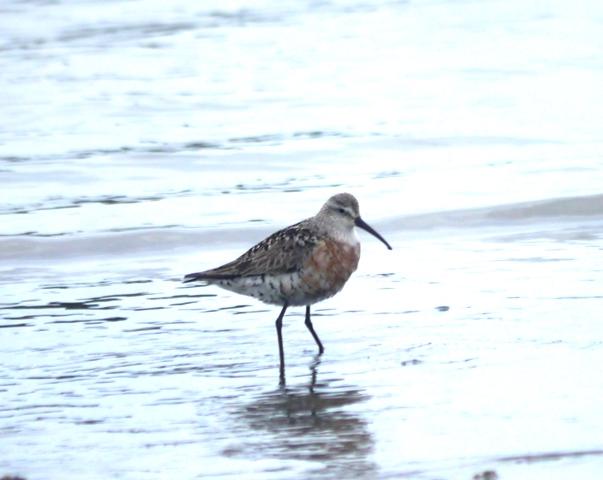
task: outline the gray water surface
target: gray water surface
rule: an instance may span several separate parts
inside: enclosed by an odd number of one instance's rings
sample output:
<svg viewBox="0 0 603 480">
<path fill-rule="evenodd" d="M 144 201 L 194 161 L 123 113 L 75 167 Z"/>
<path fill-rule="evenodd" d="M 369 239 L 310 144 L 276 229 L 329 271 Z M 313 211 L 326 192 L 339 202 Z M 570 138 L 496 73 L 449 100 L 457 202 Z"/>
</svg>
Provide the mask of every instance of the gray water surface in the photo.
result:
<svg viewBox="0 0 603 480">
<path fill-rule="evenodd" d="M 597 2 L 529 4 L 515 1 L 459 2 L 187 2 L 5 1 L 0 8 L 0 448 L 0 474 L 20 474 L 29 479 L 291 478 L 536 479 L 600 479 L 603 472 L 603 325 L 599 319 L 603 301 L 603 175 L 601 167 L 603 113 L 601 42 L 603 11 Z M 275 320 L 279 309 L 214 287 L 181 284 L 182 275 L 226 263 L 275 230 L 314 214 L 330 194 L 349 190 L 359 198 L 363 217 L 393 245 L 393 252 L 360 231 L 363 250 L 359 268 L 339 295 L 313 307 L 315 326 L 327 350 L 320 358 L 303 322 L 303 308 L 291 308 L 285 318 L 286 384 L 279 385 Z"/>
</svg>

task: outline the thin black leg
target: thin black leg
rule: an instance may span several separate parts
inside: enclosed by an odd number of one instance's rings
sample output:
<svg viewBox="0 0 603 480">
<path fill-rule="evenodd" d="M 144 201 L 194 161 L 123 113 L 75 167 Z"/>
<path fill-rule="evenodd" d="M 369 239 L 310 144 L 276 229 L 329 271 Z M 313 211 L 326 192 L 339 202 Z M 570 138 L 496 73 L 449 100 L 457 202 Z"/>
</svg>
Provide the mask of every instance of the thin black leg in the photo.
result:
<svg viewBox="0 0 603 480">
<path fill-rule="evenodd" d="M 320 340 L 313 327 L 310 316 L 310 305 L 306 305 L 306 311 L 305 324 L 308 329 L 312 335 L 316 343 L 319 348 L 319 355 L 323 353 L 324 352 L 324 348 Z"/>
<path fill-rule="evenodd" d="M 285 303 L 276 321 L 276 327 L 278 339 L 279 352 L 280 364 L 280 374 L 281 382 L 284 382 L 284 373 L 285 369 L 283 344 L 282 337 L 282 320 L 286 311 L 288 307 L 288 303 Z"/>
</svg>

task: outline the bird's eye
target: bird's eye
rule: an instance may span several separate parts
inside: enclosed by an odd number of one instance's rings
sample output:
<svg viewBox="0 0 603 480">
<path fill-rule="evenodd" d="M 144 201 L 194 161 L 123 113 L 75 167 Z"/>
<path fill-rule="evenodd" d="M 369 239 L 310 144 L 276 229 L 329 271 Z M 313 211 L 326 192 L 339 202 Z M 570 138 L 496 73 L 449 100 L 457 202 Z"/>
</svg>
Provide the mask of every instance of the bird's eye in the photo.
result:
<svg viewBox="0 0 603 480">
<path fill-rule="evenodd" d="M 339 208 L 337 209 L 339 213 L 344 214 L 347 212 L 342 208 Z"/>
</svg>

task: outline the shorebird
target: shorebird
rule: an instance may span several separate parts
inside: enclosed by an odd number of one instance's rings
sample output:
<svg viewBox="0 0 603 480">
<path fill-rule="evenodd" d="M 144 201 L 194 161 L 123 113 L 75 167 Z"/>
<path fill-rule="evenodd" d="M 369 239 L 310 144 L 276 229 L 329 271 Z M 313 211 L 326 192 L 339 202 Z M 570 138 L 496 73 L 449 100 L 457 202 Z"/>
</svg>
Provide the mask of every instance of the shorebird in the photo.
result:
<svg viewBox="0 0 603 480">
<path fill-rule="evenodd" d="M 282 336 L 282 321 L 288 306 L 306 306 L 305 324 L 315 340 L 321 355 L 325 350 L 311 322 L 310 306 L 334 295 L 340 291 L 357 267 L 360 255 L 360 244 L 353 227 L 362 228 L 383 242 L 388 249 L 392 249 L 386 240 L 360 217 L 358 200 L 350 193 L 340 193 L 329 198 L 316 215 L 274 233 L 231 262 L 210 270 L 188 274 L 184 278 L 184 282 L 203 281 L 237 293 L 250 296 L 269 304 L 282 306 L 276 322 L 279 352 L 281 380 L 284 378 L 284 354 Z"/>
</svg>

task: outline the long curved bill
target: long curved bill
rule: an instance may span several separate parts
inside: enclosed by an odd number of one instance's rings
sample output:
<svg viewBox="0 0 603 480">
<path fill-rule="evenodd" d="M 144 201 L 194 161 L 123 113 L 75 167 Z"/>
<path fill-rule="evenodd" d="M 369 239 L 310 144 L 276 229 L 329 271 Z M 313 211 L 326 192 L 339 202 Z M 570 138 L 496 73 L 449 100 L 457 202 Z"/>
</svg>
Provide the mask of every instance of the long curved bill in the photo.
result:
<svg viewBox="0 0 603 480">
<path fill-rule="evenodd" d="M 371 234 L 377 238 L 386 245 L 386 247 L 390 250 L 392 250 L 392 248 L 389 244 L 382 236 L 363 220 L 359 217 L 358 216 L 355 220 L 355 225 L 363 229 Z"/>
</svg>

